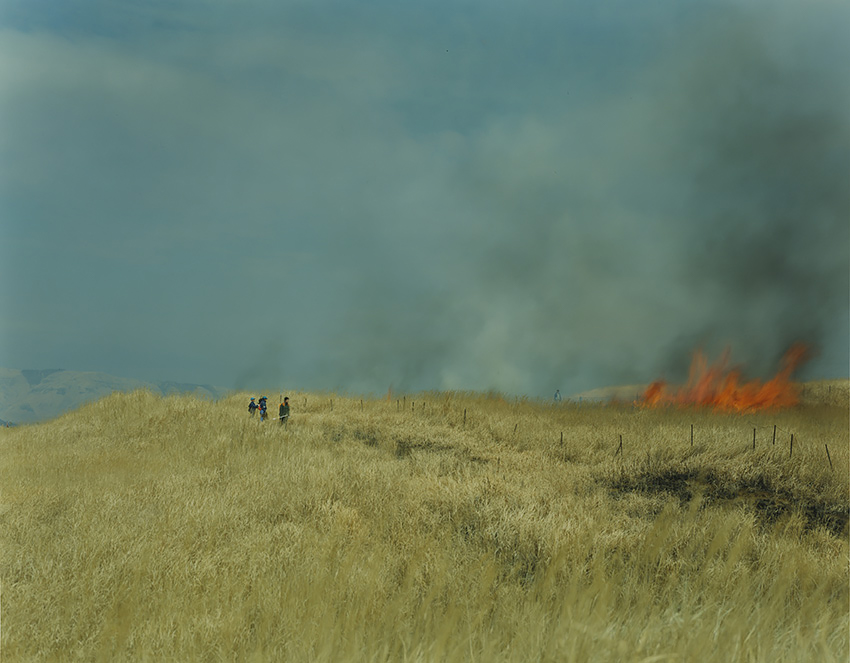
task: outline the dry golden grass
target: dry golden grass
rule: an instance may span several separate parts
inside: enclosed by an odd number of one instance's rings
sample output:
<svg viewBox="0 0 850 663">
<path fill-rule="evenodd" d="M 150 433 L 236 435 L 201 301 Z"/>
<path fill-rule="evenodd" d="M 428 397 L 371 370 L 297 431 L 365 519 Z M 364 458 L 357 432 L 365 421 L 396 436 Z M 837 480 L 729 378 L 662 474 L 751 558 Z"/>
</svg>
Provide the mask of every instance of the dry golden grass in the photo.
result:
<svg viewBox="0 0 850 663">
<path fill-rule="evenodd" d="M 850 450 L 847 402 L 741 416 L 694 411 L 544 404 L 476 394 L 430 393 L 390 400 L 290 393 L 294 416 L 286 427 L 248 418 L 244 394 L 213 402 L 138 392 L 114 395 L 48 423 L 0 431 L 0 557 L 2 624 L 0 660 L 575 661 L 846 661 L 849 654 L 848 530 Z"/>
<path fill-rule="evenodd" d="M 835 379 L 833 380 L 823 380 L 803 383 L 800 390 L 801 400 L 804 404 L 825 405 L 829 405 L 839 407 L 847 407 L 850 402 L 850 380 L 842 379 Z"/>
</svg>

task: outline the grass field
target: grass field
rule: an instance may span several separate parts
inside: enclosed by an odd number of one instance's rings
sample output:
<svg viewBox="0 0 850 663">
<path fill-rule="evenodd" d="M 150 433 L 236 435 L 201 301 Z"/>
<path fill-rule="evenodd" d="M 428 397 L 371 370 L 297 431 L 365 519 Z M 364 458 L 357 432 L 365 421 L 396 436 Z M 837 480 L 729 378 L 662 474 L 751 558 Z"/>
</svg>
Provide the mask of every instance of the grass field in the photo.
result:
<svg viewBox="0 0 850 663">
<path fill-rule="evenodd" d="M 850 465 L 847 381 L 804 385 L 804 406 L 778 412 L 719 414 L 708 411 L 543 403 L 476 394 L 432 393 L 378 399 L 289 392 L 293 415 L 287 426 L 248 418 L 246 393 L 215 402 L 138 392 L 111 396 L 47 423 L 0 430 L 0 660 L 349 661 L 848 661 Z"/>
</svg>

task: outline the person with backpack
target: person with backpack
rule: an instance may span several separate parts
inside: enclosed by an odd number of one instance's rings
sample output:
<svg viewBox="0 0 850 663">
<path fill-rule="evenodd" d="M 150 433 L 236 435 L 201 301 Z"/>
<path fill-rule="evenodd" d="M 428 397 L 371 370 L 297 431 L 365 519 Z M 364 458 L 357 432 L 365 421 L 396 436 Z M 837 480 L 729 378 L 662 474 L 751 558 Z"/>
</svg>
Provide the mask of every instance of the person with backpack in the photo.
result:
<svg viewBox="0 0 850 663">
<path fill-rule="evenodd" d="M 261 421 L 265 421 L 267 412 L 267 397 L 264 396 L 259 399 L 259 405 L 260 417 Z"/>
<path fill-rule="evenodd" d="M 250 402 L 248 406 L 248 410 L 251 417 L 255 415 L 258 408 L 259 407 L 255 401 L 254 397 L 251 397 Z"/>
<path fill-rule="evenodd" d="M 284 397 L 284 399 L 280 406 L 279 411 L 279 418 L 281 424 L 285 424 L 288 419 L 290 415 L 290 408 L 289 401 L 288 397 Z"/>
</svg>

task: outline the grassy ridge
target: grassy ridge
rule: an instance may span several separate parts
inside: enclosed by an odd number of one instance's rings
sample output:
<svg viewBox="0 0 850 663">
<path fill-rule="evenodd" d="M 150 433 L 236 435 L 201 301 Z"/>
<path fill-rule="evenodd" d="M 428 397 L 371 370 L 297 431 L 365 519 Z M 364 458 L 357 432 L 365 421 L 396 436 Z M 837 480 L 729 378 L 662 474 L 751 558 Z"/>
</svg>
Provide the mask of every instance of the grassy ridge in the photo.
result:
<svg viewBox="0 0 850 663">
<path fill-rule="evenodd" d="M 434 393 L 390 401 L 290 393 L 294 416 L 288 426 L 248 419 L 243 395 L 215 402 L 137 392 L 109 397 L 46 424 L 0 431 L 2 656 L 4 660 L 456 660 L 504 661 L 637 660 L 848 660 L 848 493 L 850 462 L 846 404 L 749 415 L 515 402 L 474 394 Z"/>
</svg>

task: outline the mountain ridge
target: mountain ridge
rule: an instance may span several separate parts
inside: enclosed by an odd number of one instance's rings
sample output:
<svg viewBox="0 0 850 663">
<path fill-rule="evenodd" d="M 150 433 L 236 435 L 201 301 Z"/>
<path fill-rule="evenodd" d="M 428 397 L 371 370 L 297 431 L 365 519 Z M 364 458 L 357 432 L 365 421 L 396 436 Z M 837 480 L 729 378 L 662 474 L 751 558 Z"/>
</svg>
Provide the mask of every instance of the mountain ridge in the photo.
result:
<svg viewBox="0 0 850 663">
<path fill-rule="evenodd" d="M 60 369 L 22 369 L 0 368 L 0 425 L 34 423 L 54 418 L 64 413 L 75 409 L 86 403 L 106 396 L 115 391 L 133 391 L 139 389 L 147 389 L 158 394 L 191 393 L 213 399 L 220 398 L 230 390 L 218 386 L 168 381 L 152 382 L 116 376 L 100 372 L 75 371 Z"/>
</svg>

